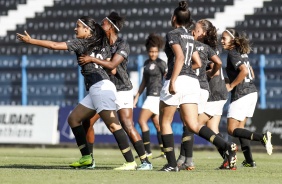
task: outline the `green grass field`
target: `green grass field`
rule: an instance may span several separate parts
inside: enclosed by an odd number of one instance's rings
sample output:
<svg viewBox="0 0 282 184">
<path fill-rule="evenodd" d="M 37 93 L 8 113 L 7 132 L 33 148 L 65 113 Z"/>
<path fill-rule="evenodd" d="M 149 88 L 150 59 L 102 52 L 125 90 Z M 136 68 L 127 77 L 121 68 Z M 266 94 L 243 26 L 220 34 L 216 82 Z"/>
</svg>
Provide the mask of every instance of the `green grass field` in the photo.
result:
<svg viewBox="0 0 282 184">
<path fill-rule="evenodd" d="M 106 149 L 98 148 L 94 150 L 94 154 L 96 162 L 96 169 L 92 170 L 72 169 L 68 167 L 68 164 L 80 158 L 80 154 L 77 148 L 14 148 L 0 147 L 0 184 L 58 184 L 65 183 L 69 184 L 76 183 L 80 184 L 85 183 L 93 183 L 106 184 L 115 183 L 119 184 L 128 183 L 133 184 L 140 183 L 145 184 L 145 182 L 149 184 L 160 183 L 171 183 L 175 184 L 186 183 L 238 183 L 242 184 L 247 183 L 265 184 L 278 183 L 282 183 L 282 153 L 274 153 L 270 156 L 265 153 L 253 153 L 258 168 L 246 168 L 238 167 L 237 171 L 223 170 L 214 170 L 221 164 L 222 160 L 217 151 L 194 151 L 194 159 L 196 166 L 196 170 L 190 171 L 181 171 L 177 173 L 170 173 L 157 171 L 167 162 L 164 158 L 154 159 L 150 159 L 154 167 L 154 171 L 114 171 L 113 168 L 123 164 L 124 160 L 118 149 Z M 241 152 L 238 153 L 238 166 L 243 160 L 243 156 Z M 156 157 L 159 153 L 159 150 L 153 150 Z M 138 164 L 141 163 L 137 159 Z"/>
</svg>

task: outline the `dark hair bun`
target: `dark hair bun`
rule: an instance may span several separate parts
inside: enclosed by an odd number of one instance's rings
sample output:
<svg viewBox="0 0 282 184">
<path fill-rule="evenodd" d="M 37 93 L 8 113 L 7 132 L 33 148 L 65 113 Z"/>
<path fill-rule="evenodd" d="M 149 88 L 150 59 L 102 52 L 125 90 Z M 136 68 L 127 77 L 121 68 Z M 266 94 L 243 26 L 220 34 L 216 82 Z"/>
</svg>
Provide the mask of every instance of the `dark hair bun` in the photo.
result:
<svg viewBox="0 0 282 184">
<path fill-rule="evenodd" d="M 185 11 L 186 10 L 188 9 L 188 3 L 185 1 L 180 1 L 179 3 L 179 7 L 180 9 Z"/>
</svg>

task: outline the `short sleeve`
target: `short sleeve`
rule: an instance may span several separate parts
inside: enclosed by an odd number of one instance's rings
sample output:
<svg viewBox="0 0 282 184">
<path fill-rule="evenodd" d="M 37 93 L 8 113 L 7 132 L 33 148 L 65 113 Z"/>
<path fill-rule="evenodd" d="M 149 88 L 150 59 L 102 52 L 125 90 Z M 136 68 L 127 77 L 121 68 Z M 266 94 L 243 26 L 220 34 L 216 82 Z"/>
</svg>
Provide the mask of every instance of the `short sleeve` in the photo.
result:
<svg viewBox="0 0 282 184">
<path fill-rule="evenodd" d="M 115 53 L 116 54 L 118 54 L 124 57 L 124 58 L 128 58 L 130 52 L 129 45 L 129 44 L 123 41 L 121 44 L 119 44 L 117 49 Z"/>
<path fill-rule="evenodd" d="M 208 59 L 209 59 L 215 55 L 218 55 L 216 53 L 211 47 L 207 46 L 207 55 Z"/>
<path fill-rule="evenodd" d="M 160 59 L 159 66 L 161 70 L 162 75 L 165 75 L 163 74 L 167 73 L 167 66 L 166 61 L 165 63 L 162 59 L 161 61 Z"/>
<path fill-rule="evenodd" d="M 166 37 L 167 37 L 167 42 L 168 40 L 169 45 L 178 44 L 180 45 L 180 42 L 179 35 L 171 33 L 168 33 Z"/>
<path fill-rule="evenodd" d="M 74 52 L 78 54 L 83 54 L 85 51 L 85 44 L 86 46 L 85 40 L 81 39 L 72 39 L 74 40 L 70 40 L 66 41 L 66 42 L 68 49 L 69 52 Z"/>
<path fill-rule="evenodd" d="M 234 51 L 230 51 L 229 53 L 229 57 L 230 61 L 232 64 L 235 70 L 236 70 L 238 69 L 240 65 L 244 64 L 244 63 L 240 54 L 240 53 L 237 52 L 233 50 Z"/>
</svg>

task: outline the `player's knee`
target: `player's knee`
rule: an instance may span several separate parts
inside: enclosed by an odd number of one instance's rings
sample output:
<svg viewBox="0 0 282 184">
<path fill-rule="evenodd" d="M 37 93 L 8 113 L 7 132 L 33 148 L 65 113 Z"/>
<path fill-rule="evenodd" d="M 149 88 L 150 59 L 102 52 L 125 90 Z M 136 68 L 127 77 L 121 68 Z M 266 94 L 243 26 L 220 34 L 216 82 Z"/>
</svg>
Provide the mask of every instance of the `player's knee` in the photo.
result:
<svg viewBox="0 0 282 184">
<path fill-rule="evenodd" d="M 77 125 L 77 121 L 76 123 L 74 115 L 70 114 L 67 121 L 69 122 L 67 123 L 71 126 L 69 127 L 75 127 L 73 126 Z"/>
<path fill-rule="evenodd" d="M 228 134 L 232 136 L 233 136 L 233 131 L 234 131 L 233 127 L 228 127 Z"/>
</svg>

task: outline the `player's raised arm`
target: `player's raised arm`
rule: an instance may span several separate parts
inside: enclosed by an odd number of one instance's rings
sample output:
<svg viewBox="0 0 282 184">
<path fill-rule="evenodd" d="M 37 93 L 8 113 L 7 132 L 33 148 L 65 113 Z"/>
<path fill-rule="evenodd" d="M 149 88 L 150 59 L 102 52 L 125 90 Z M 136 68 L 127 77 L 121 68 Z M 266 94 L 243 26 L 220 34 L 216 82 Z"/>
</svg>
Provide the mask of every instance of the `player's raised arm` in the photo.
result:
<svg viewBox="0 0 282 184">
<path fill-rule="evenodd" d="M 30 44 L 35 45 L 46 48 L 54 50 L 67 50 L 67 44 L 64 42 L 56 42 L 47 40 L 43 40 L 35 39 L 31 38 L 27 31 L 24 31 L 24 34 L 17 33 L 17 39 L 23 42 Z"/>
</svg>

